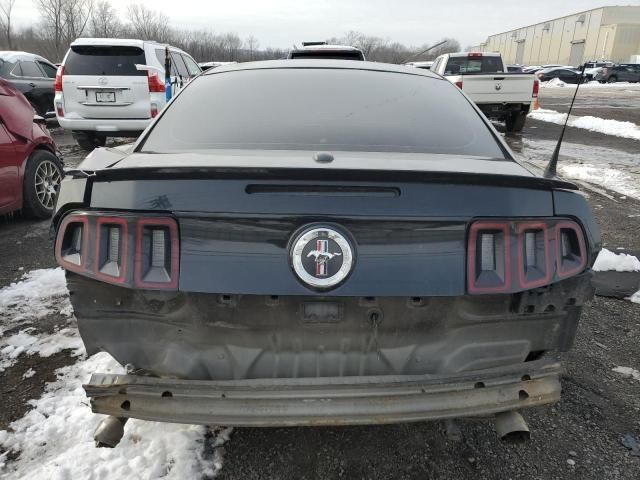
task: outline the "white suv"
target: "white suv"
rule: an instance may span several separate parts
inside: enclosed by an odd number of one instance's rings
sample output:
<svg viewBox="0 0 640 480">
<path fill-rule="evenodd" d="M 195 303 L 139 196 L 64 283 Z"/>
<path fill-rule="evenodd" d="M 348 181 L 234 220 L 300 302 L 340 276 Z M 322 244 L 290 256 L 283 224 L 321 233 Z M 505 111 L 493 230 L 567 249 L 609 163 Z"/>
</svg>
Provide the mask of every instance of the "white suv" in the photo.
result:
<svg viewBox="0 0 640 480">
<path fill-rule="evenodd" d="M 138 136 L 166 104 L 165 65 L 167 50 L 171 61 L 171 86 L 173 94 L 202 71 L 194 59 L 183 51 L 172 46 L 142 40 L 95 38 L 84 38 L 73 41 L 58 71 L 55 82 L 55 95 L 54 104 L 58 121 L 61 127 L 71 130 L 79 145 L 87 151 L 104 144 L 108 136 Z"/>
</svg>

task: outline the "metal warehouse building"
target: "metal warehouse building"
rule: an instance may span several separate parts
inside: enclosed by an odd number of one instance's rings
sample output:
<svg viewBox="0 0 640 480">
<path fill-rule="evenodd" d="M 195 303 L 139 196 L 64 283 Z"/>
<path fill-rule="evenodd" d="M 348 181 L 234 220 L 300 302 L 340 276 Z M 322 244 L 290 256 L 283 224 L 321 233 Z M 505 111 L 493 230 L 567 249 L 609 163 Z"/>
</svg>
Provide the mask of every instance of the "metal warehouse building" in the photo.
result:
<svg viewBox="0 0 640 480">
<path fill-rule="evenodd" d="M 500 52 L 506 63 L 532 65 L 557 64 L 577 66 L 588 60 L 609 60 L 622 63 L 631 62 L 634 55 L 640 55 L 640 6 L 608 6 L 586 11 L 498 34 L 489 36 L 486 42 L 477 47 L 472 47 L 474 51 Z"/>
</svg>

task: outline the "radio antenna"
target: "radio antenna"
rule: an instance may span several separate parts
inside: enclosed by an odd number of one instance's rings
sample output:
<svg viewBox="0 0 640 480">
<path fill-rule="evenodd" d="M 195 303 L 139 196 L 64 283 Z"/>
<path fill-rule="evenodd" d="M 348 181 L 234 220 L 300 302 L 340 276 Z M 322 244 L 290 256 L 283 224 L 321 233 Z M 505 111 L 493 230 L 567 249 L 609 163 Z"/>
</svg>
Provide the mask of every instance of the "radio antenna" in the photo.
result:
<svg viewBox="0 0 640 480">
<path fill-rule="evenodd" d="M 545 178 L 554 178 L 557 174 L 557 166 L 560 150 L 568 122 L 578 91 L 579 87 L 584 80 L 584 75 L 586 64 L 585 62 L 582 67 L 577 85 L 568 111 L 565 120 L 561 133 L 550 160 L 545 170 L 544 175 Z"/>
</svg>

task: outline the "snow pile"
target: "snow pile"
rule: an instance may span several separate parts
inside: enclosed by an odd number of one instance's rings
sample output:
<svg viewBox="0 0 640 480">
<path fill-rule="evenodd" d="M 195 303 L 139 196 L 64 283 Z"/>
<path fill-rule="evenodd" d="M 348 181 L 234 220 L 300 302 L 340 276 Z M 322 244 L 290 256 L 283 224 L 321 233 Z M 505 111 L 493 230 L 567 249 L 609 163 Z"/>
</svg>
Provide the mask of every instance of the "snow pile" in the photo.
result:
<svg viewBox="0 0 640 480">
<path fill-rule="evenodd" d="M 55 312 L 61 313 L 67 316 L 71 316 L 72 310 L 69 300 L 64 270 L 60 268 L 34 270 L 24 275 L 20 282 L 13 283 L 7 287 L 0 289 L 0 320 L 7 318 L 13 323 L 38 319 Z M 2 333 L 2 325 L 0 325 L 0 336 Z"/>
<path fill-rule="evenodd" d="M 610 270 L 621 272 L 636 272 L 640 271 L 640 261 L 637 257 L 623 253 L 617 254 L 605 248 L 603 248 L 599 254 L 593 266 L 593 271 L 612 271 Z"/>
<path fill-rule="evenodd" d="M 620 137 L 640 140 L 640 127 L 634 123 L 601 118 L 590 116 L 583 116 L 579 117 L 573 117 L 569 119 L 568 126 Z M 529 117 L 538 120 L 563 125 L 567 115 L 556 111 L 544 109 L 538 109 L 530 113 Z"/>
<path fill-rule="evenodd" d="M 4 455 L 0 454 L 0 474 L 12 478 L 72 479 L 77 480 L 102 478 L 177 479 L 212 477 L 222 468 L 222 449 L 217 448 L 228 440 L 232 429 L 221 429 L 208 435 L 206 427 L 130 420 L 125 427 L 125 434 L 119 446 L 113 449 L 98 449 L 94 446 L 93 433 L 103 416 L 92 414 L 82 386 L 92 372 L 122 373 L 123 369 L 107 353 L 100 353 L 73 365 L 57 370 L 58 380 L 48 385 L 41 399 L 29 401 L 34 408 L 22 418 L 12 423 L 9 431 L 0 431 L 0 450 L 20 452 L 16 461 L 2 463 Z"/>
<path fill-rule="evenodd" d="M 612 369 L 615 372 L 620 373 L 625 376 L 634 378 L 636 380 L 640 381 L 640 371 L 637 370 L 629 367 L 625 367 L 619 366 Z"/>
<path fill-rule="evenodd" d="M 640 304 L 640 290 L 636 292 L 632 295 L 632 296 L 627 299 L 631 301 L 631 302 Z"/>
<path fill-rule="evenodd" d="M 571 178 L 592 183 L 635 198 L 640 198 L 640 184 L 638 176 L 625 170 L 607 165 L 598 165 L 583 163 L 569 164 L 559 165 L 560 173 L 562 177 Z"/>
<path fill-rule="evenodd" d="M 544 88 L 565 87 L 567 84 L 558 78 L 554 78 L 550 80 L 549 81 L 540 83 L 540 88 Z"/>
</svg>

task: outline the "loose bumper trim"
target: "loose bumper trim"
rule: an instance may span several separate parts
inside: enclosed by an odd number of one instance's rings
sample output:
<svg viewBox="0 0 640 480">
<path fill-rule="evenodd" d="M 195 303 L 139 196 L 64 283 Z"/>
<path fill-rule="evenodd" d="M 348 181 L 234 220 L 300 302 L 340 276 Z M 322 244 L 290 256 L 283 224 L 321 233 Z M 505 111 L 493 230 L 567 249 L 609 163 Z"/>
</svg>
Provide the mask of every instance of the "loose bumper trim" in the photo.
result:
<svg viewBox="0 0 640 480">
<path fill-rule="evenodd" d="M 561 388 L 559 378 L 562 371 L 559 363 L 542 360 L 523 364 L 466 373 L 447 375 L 273 379 L 210 381 L 182 380 L 95 373 L 84 387 L 94 412 L 121 417 L 167 422 L 209 425 L 214 424 L 254 427 L 383 424 L 483 415 L 541 405 L 559 401 Z"/>
</svg>

